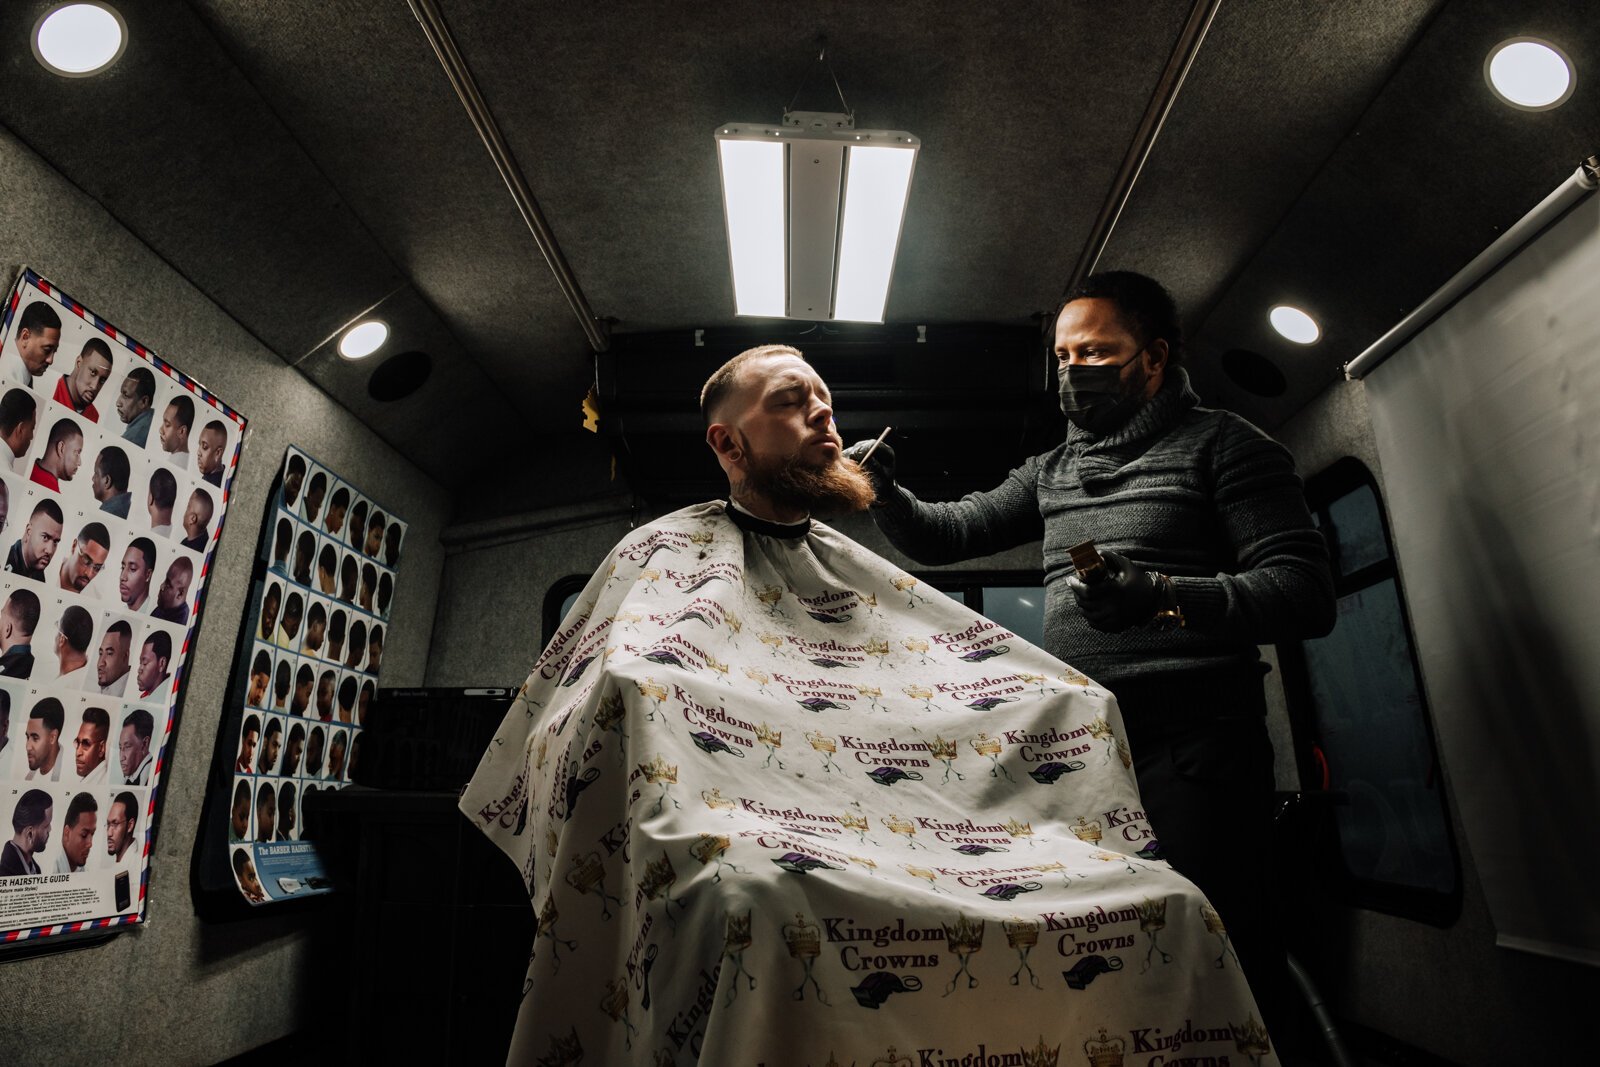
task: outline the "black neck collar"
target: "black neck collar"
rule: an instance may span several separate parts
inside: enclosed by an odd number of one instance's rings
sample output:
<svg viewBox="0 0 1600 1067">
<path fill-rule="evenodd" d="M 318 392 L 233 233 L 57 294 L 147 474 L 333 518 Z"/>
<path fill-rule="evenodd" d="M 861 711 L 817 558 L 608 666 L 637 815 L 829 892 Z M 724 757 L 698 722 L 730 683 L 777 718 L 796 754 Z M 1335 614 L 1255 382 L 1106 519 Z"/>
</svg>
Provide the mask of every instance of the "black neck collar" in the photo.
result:
<svg viewBox="0 0 1600 1067">
<path fill-rule="evenodd" d="M 735 525 L 744 531 L 784 539 L 795 540 L 805 537 L 810 531 L 811 521 L 809 517 L 796 524 L 782 524 L 759 518 L 745 511 L 730 501 L 723 501 L 725 512 Z"/>
</svg>

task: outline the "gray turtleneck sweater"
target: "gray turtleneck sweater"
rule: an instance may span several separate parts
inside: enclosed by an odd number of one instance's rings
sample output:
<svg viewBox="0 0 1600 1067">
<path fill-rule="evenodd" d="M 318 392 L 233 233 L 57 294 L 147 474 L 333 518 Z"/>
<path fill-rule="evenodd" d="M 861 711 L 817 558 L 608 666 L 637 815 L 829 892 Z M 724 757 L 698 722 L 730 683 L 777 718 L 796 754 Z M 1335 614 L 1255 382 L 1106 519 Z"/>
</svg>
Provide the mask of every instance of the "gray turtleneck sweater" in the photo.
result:
<svg viewBox="0 0 1600 1067">
<path fill-rule="evenodd" d="M 1258 661 L 1257 644 L 1325 635 L 1335 621 L 1335 601 L 1325 542 L 1310 518 L 1290 453 L 1256 427 L 1231 412 L 1200 407 L 1184 370 L 1170 366 L 1161 389 L 1123 427 L 1101 438 L 1073 425 L 1061 446 L 1026 461 L 997 488 L 950 503 L 924 503 L 903 488 L 872 510 L 876 521 L 891 542 L 914 559 L 933 566 L 997 552 L 1042 537 L 1046 589 L 1045 650 L 1112 688 L 1120 681 L 1155 681 L 1195 670 L 1250 667 Z M 1108 635 L 1088 627 L 1065 581 L 1075 573 L 1066 549 L 1086 539 L 1172 577 L 1186 626 L 1171 632 L 1144 626 Z"/>
</svg>

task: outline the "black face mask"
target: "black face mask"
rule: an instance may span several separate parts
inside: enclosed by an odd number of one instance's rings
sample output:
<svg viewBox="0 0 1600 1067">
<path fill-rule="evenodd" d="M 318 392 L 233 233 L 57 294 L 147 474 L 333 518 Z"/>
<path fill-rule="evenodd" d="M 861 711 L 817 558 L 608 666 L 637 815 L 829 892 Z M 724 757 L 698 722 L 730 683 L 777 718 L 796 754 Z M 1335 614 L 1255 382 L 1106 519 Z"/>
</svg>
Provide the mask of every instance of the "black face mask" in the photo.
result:
<svg viewBox="0 0 1600 1067">
<path fill-rule="evenodd" d="M 1142 353 L 1142 349 L 1120 364 L 1072 365 L 1060 368 L 1060 405 L 1063 412 L 1073 424 L 1097 436 L 1104 436 L 1121 427 L 1143 403 L 1148 374 L 1140 374 L 1137 380 L 1124 385 L 1121 379 L 1122 370 Z"/>
</svg>

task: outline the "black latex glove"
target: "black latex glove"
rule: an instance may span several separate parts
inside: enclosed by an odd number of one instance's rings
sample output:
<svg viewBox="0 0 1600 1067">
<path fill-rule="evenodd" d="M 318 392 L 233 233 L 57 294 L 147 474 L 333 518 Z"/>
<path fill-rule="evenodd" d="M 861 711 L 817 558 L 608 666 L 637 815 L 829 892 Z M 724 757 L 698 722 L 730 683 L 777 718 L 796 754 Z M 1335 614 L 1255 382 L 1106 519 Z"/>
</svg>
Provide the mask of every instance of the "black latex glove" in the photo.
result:
<svg viewBox="0 0 1600 1067">
<path fill-rule="evenodd" d="M 862 469 L 872 479 L 876 501 L 882 503 L 895 489 L 895 455 L 892 447 L 885 442 L 877 447 Z M 860 465 L 860 458 L 872 449 L 873 440 L 864 440 L 855 443 L 843 451 L 842 457 Z"/>
<path fill-rule="evenodd" d="M 1106 573 L 1100 580 L 1088 583 L 1075 576 L 1065 579 L 1089 625 L 1100 632 L 1117 633 L 1149 621 L 1154 615 L 1159 604 L 1160 590 L 1153 574 L 1116 552 L 1101 551 Z"/>
</svg>

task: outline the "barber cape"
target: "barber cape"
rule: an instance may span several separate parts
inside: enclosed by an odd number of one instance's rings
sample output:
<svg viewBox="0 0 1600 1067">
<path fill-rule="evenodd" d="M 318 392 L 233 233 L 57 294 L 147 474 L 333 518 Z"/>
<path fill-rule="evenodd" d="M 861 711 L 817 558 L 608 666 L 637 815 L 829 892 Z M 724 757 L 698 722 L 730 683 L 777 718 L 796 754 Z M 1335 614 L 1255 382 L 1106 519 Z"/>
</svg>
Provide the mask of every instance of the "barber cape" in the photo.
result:
<svg viewBox="0 0 1600 1067">
<path fill-rule="evenodd" d="M 1139 1064 L 1197 1056 L 1238 1064 L 1277 1063 L 1223 926 L 1198 889 L 1170 868 L 1142 811 L 1115 698 L 1081 674 L 817 522 L 791 529 L 757 521 L 716 502 L 682 509 L 628 536 L 591 580 L 525 682 L 461 800 L 461 810 L 519 865 L 538 922 L 510 1059 L 511 1064 L 974 1065 Z"/>
</svg>

